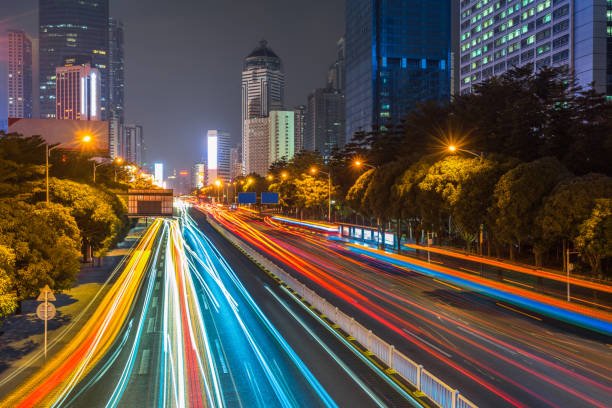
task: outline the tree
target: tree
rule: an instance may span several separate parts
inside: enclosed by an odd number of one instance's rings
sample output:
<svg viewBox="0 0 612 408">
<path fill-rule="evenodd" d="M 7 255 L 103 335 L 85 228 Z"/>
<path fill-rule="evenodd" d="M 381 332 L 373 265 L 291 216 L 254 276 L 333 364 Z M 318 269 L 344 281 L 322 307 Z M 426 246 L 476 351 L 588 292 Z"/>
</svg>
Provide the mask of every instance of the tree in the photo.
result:
<svg viewBox="0 0 612 408">
<path fill-rule="evenodd" d="M 363 197 L 374 175 L 375 169 L 370 169 L 365 172 L 357 179 L 355 183 L 349 190 L 346 196 L 346 200 L 348 205 L 356 212 L 369 217 L 373 215 L 372 214 L 368 206 L 364 205 Z"/>
<path fill-rule="evenodd" d="M 50 182 L 50 192 L 53 202 L 58 202 L 68 207 L 78 226 L 83 240 L 83 254 L 86 260 L 90 251 L 96 256 L 101 256 L 111 247 L 122 228 L 122 223 L 115 212 L 107 194 L 90 186 L 69 181 L 52 178 Z"/>
<path fill-rule="evenodd" d="M 8 275 L 10 283 L 9 293 L 15 293 L 17 299 L 23 299 L 36 295 L 39 288 L 47 284 L 52 288 L 58 290 L 69 289 L 74 283 L 80 267 L 79 260 L 80 234 L 74 218 L 70 216 L 69 210 L 61 205 L 40 203 L 34 206 L 21 201 L 11 200 L 0 200 L 0 238 L 4 246 L 10 248 L 12 252 L 0 256 L 4 258 L 4 267 L 0 267 Z"/>
<path fill-rule="evenodd" d="M 572 242 L 579 234 L 579 228 L 591 215 L 597 199 L 608 198 L 612 197 L 612 178 L 599 174 L 589 174 L 584 176 L 571 178 L 559 183 L 552 192 L 545 200 L 536 220 L 536 226 L 539 232 L 541 246 L 547 249 L 563 241 L 564 245 L 568 241 Z"/>
<path fill-rule="evenodd" d="M 296 197 L 296 204 L 299 209 L 310 209 L 317 208 L 319 213 L 327 206 L 328 200 L 328 182 L 318 177 L 305 173 L 301 177 L 294 180 L 294 182 L 296 189 L 295 193 Z M 334 193 L 334 186 L 332 186 L 332 196 Z"/>
<path fill-rule="evenodd" d="M 570 173 L 555 157 L 546 157 L 532 162 L 520 164 L 507 172 L 501 177 L 495 186 L 493 197 L 493 203 L 489 210 L 491 225 L 497 239 L 513 248 L 514 243 L 528 242 L 535 243 L 533 248 L 536 259 L 536 266 L 541 266 L 543 250 L 534 239 L 534 224 L 543 200 L 561 180 L 570 177 Z M 513 251 L 511 250 L 511 258 L 513 258 Z"/>
<path fill-rule="evenodd" d="M 579 250 L 582 258 L 586 259 L 591 268 L 593 274 L 601 277 L 601 262 L 604 257 L 612 257 L 612 199 L 608 198 L 595 200 L 595 205 L 589 217 L 581 223 L 578 229 L 578 235 L 575 239 L 576 248 Z"/>
<path fill-rule="evenodd" d="M 18 300 L 11 281 L 11 277 L 14 273 L 15 263 L 15 255 L 13 250 L 3 245 L 0 245 L 0 317 L 6 316 L 15 311 L 18 305 L 17 302 Z"/>
</svg>

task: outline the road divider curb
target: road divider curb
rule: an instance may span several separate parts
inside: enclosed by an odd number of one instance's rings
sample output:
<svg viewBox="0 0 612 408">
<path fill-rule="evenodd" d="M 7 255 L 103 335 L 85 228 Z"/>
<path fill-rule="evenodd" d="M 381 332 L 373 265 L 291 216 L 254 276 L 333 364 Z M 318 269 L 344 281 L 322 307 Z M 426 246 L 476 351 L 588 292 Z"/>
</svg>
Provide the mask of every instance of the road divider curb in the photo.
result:
<svg viewBox="0 0 612 408">
<path fill-rule="evenodd" d="M 452 388 L 419 365 L 407 357 L 349 316 L 345 314 L 298 280 L 245 243 L 239 238 L 227 231 L 207 214 L 207 219 L 210 225 L 235 247 L 257 265 L 280 285 L 284 287 L 293 295 L 316 313 L 318 317 L 336 332 L 340 334 L 352 347 L 365 357 L 398 386 L 425 407 L 429 407 L 433 405 L 445 408 L 479 408 L 456 390 Z"/>
</svg>

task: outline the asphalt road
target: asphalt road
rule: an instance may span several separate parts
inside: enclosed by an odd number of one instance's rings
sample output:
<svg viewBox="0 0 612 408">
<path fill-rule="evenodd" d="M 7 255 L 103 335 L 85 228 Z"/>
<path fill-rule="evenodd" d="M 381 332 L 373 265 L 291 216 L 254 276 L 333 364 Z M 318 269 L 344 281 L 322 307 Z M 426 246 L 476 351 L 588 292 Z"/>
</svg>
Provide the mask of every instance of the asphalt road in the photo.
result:
<svg viewBox="0 0 612 408">
<path fill-rule="evenodd" d="M 275 246 L 285 251 L 283 255 L 269 251 L 260 250 L 345 312 L 351 315 L 378 335 L 482 407 L 609 407 L 612 394 L 612 339 L 504 304 L 483 296 L 410 271 L 390 266 L 355 254 L 332 242 L 310 235 L 273 227 L 241 215 L 240 219 L 255 229 L 254 239 L 271 239 Z M 305 270 L 312 280 L 305 280 Z"/>
<path fill-rule="evenodd" d="M 210 406 L 212 401 L 230 407 L 261 407 L 288 406 L 302 407 L 335 406 L 346 407 L 411 406 L 407 401 L 300 306 L 273 280 L 208 225 L 198 212 L 196 223 L 207 239 L 183 228 L 184 243 L 177 244 L 178 239 L 167 227 L 158 235 L 146 272 L 125 320 L 109 350 L 70 391 L 58 406 L 87 408 L 107 406 L 138 407 L 181 405 L 181 395 L 186 406 Z M 198 350 L 198 360 L 204 369 L 189 369 L 190 348 Z M 184 362 L 184 372 L 173 369 L 181 357 Z M 183 310 L 179 305 L 182 301 L 189 306 Z M 196 376 L 195 372 L 205 372 L 203 376 Z M 188 297 L 178 299 L 182 292 Z M 172 295 L 175 285 L 179 289 Z"/>
</svg>

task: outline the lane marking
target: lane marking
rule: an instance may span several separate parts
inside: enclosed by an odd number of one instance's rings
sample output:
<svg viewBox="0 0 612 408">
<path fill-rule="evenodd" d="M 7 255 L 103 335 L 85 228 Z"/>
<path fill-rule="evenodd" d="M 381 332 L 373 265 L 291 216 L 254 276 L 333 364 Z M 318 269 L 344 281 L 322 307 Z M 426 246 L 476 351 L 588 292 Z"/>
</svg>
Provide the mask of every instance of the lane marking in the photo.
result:
<svg viewBox="0 0 612 408">
<path fill-rule="evenodd" d="M 215 342 L 216 348 L 218 353 L 218 357 L 221 364 L 224 375 L 229 373 L 226 363 L 225 359 L 221 350 L 221 348 L 218 337 L 217 339 L 216 337 Z"/>
<path fill-rule="evenodd" d="M 457 326 L 457 329 L 474 336 L 477 337 L 483 341 L 492 345 L 494 345 L 506 351 L 511 354 L 515 355 L 519 354 L 518 353 L 499 344 L 495 342 L 469 330 L 461 326 Z"/>
<path fill-rule="evenodd" d="M 140 366 L 139 371 L 139 375 L 141 375 L 148 374 L 149 370 L 150 360 L 150 349 L 145 349 L 142 354 Z"/>
<path fill-rule="evenodd" d="M 404 328 L 405 329 L 401 329 L 408 334 L 424 343 L 433 348 L 447 357 L 451 359 L 452 355 L 446 352 L 435 345 L 415 334 L 408 330 Z"/>
<path fill-rule="evenodd" d="M 542 319 L 538 317 L 528 314 L 516 309 L 509 306 L 507 306 L 498 302 L 496 302 L 497 305 L 507 309 L 523 315 L 537 320 L 540 321 L 542 321 Z"/>
<path fill-rule="evenodd" d="M 533 290 L 534 286 L 526 284 L 516 281 L 509 279 L 505 278 L 502 280 L 515 284 L 526 287 L 531 288 L 532 288 Z"/>
<path fill-rule="evenodd" d="M 152 333 L 150 332 L 154 331 L 155 319 L 152 317 L 148 319 L 147 329 L 147 333 Z"/>
<path fill-rule="evenodd" d="M 434 278 L 433 280 L 439 283 L 452 288 L 457 290 L 461 291 L 462 289 L 458 287 L 447 283 L 440 280 Z"/>
</svg>

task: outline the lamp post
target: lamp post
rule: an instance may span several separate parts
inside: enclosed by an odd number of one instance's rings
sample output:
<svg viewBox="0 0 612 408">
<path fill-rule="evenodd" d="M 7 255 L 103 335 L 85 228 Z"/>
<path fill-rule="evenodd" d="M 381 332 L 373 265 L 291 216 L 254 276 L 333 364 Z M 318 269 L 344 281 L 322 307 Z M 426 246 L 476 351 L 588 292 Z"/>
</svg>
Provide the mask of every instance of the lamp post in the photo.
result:
<svg viewBox="0 0 612 408">
<path fill-rule="evenodd" d="M 217 185 L 217 190 L 218 194 L 217 201 L 218 203 L 220 200 L 220 192 L 221 182 L 218 178 L 215 182 L 216 187 Z"/>
<path fill-rule="evenodd" d="M 372 169 L 376 169 L 376 166 L 371 165 L 363 162 L 364 161 L 357 160 L 354 162 L 355 166 L 359 167 L 363 166 L 368 167 Z"/>
<path fill-rule="evenodd" d="M 49 201 L 49 156 L 51 151 L 62 146 L 59 144 L 50 148 L 48 144 L 45 144 L 45 150 L 46 170 L 46 202 L 48 205 Z M 92 138 L 90 135 L 86 135 L 82 138 L 81 142 L 83 143 L 87 143 L 91 142 Z M 74 141 L 70 144 L 75 143 Z"/>
<path fill-rule="evenodd" d="M 469 150 L 458 148 L 458 147 L 454 145 L 450 145 L 449 144 L 448 149 L 451 153 L 454 153 L 458 151 L 464 152 L 472 155 L 478 158 L 482 161 L 483 161 L 484 157 L 484 152 L 481 152 L 480 154 L 473 152 Z"/>
<path fill-rule="evenodd" d="M 104 161 L 99 163 L 93 162 L 93 183 L 97 182 L 96 181 L 96 172 L 97 168 L 104 165 L 113 164 L 120 164 L 122 161 L 122 159 L 118 157 L 112 161 Z M 115 169 L 114 179 L 116 183 L 116 167 Z"/>
<path fill-rule="evenodd" d="M 319 172 L 328 176 L 328 222 L 332 223 L 331 222 L 331 176 L 330 172 L 326 172 L 318 170 L 318 169 L 313 167 L 312 169 L 311 167 L 311 173 L 315 174 Z"/>
</svg>

